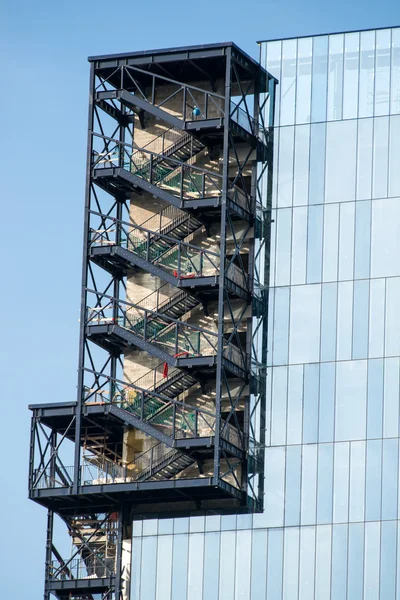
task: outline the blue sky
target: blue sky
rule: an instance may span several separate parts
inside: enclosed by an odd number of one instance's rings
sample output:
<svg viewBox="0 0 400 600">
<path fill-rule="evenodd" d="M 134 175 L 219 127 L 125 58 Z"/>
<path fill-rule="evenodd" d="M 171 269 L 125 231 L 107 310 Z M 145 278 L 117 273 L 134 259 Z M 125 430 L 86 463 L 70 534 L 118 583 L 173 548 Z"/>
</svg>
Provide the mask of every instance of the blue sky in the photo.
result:
<svg viewBox="0 0 400 600">
<path fill-rule="evenodd" d="M 398 0 L 337 0 L 333 2 L 306 0 L 230 1 L 225 0 L 129 2 L 117 3 L 108 2 L 29 0 L 3 1 L 0 5 L 0 60 L 2 76 L 0 103 L 0 127 L 2 146 L 0 189 L 2 224 L 0 237 L 2 342 L 0 346 L 0 369 L 2 384 L 2 428 L 0 437 L 2 464 L 0 507 L 2 515 L 1 564 L 3 596 L 23 600 L 40 599 L 43 587 L 46 511 L 27 500 L 27 478 L 30 414 L 26 406 L 31 403 L 75 400 L 76 394 L 78 337 L 86 139 L 88 77 L 87 55 L 92 55 L 233 40 L 253 57 L 258 57 L 257 40 L 347 30 L 400 25 L 400 5 Z"/>
</svg>

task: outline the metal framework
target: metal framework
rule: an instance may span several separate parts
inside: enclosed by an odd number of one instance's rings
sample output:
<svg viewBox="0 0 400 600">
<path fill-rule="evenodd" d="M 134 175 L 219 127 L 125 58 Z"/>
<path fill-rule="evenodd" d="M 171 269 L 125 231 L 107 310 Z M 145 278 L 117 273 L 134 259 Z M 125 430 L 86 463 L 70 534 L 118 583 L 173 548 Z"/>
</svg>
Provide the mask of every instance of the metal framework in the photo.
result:
<svg viewBox="0 0 400 600">
<path fill-rule="evenodd" d="M 29 497 L 48 508 L 45 600 L 52 594 L 61 599 L 129 598 L 129 525 L 133 518 L 203 512 L 257 511 L 262 509 L 265 411 L 265 382 L 272 139 L 275 79 L 232 43 L 214 45 L 91 58 L 87 173 L 82 287 L 78 395 L 76 402 L 33 406 L 29 479 Z M 53 522 L 55 513 L 66 523 L 74 548 L 70 559 L 63 558 L 53 542 Z"/>
</svg>

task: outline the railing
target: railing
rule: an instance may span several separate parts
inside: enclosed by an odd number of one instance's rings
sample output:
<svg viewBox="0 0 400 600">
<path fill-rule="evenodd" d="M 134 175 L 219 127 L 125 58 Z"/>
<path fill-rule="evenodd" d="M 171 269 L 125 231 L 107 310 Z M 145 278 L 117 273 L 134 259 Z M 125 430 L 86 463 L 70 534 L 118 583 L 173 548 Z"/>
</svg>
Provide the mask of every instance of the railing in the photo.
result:
<svg viewBox="0 0 400 600">
<path fill-rule="evenodd" d="M 126 144 L 112 138 L 98 134 L 93 134 L 94 148 L 92 158 L 92 168 L 96 169 L 116 167 L 120 167 L 145 180 L 152 184 L 170 191 L 173 195 L 190 200 L 210 197 L 214 198 L 220 196 L 222 192 L 222 176 L 218 173 L 190 165 L 172 157 L 167 158 L 161 155 L 143 148 L 139 151 L 130 144 Z"/>
<path fill-rule="evenodd" d="M 136 254 L 141 258 L 167 271 L 175 277 L 181 279 L 185 278 L 206 277 L 218 275 L 220 258 L 217 253 L 202 248 L 179 240 L 169 235 L 157 234 L 145 228 L 120 221 L 117 228 L 114 221 L 106 216 L 102 219 L 105 224 L 104 229 L 91 230 L 89 242 L 90 246 L 103 246 L 118 245 Z M 111 221 L 110 226 L 107 226 L 107 221 Z"/>
<path fill-rule="evenodd" d="M 144 340 L 158 347 L 172 356 L 197 357 L 214 355 L 217 351 L 217 333 L 198 328 L 190 324 L 181 322 L 145 309 L 140 306 L 132 304 L 104 295 L 102 305 L 93 308 L 87 307 L 85 326 L 114 324 L 130 331 Z"/>
<path fill-rule="evenodd" d="M 256 123 L 253 117 L 246 112 L 246 111 L 232 101 L 230 103 L 230 118 L 234 121 L 244 129 L 250 133 L 254 135 L 256 130 Z"/>
<path fill-rule="evenodd" d="M 75 580 L 101 578 L 106 578 L 112 576 L 115 572 L 115 558 L 100 558 L 93 555 L 88 555 L 87 559 L 72 559 L 61 562 L 57 560 L 53 560 L 50 567 L 50 580 L 55 581 Z"/>
<path fill-rule="evenodd" d="M 33 473 L 32 486 L 33 489 L 59 488 L 64 487 L 71 487 L 73 483 L 74 470 L 74 466 L 65 466 L 60 464 L 57 469 L 49 466 L 35 469 Z"/>
</svg>

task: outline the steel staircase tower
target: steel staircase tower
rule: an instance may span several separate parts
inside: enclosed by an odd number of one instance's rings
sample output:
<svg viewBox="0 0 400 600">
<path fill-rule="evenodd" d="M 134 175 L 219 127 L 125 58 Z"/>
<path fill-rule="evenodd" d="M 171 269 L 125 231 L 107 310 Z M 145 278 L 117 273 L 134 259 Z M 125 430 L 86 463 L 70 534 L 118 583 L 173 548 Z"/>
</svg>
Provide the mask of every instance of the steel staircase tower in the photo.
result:
<svg viewBox="0 0 400 600">
<path fill-rule="evenodd" d="M 29 483 L 29 497 L 48 509 L 45 600 L 53 595 L 62 600 L 129 600 L 131 522 L 136 518 L 262 510 L 263 497 L 266 346 L 272 170 L 272 134 L 275 79 L 233 43 L 91 58 L 87 175 L 80 332 L 78 395 L 75 402 L 32 405 Z M 55 518 L 63 522 L 73 546 L 69 559 L 55 546 Z"/>
</svg>

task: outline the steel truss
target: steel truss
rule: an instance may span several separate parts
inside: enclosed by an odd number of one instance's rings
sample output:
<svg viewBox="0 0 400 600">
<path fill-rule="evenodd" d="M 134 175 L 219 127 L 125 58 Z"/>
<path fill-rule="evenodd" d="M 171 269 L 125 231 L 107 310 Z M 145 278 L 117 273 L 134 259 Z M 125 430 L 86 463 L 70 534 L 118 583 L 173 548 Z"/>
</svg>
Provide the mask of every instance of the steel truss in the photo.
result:
<svg viewBox="0 0 400 600">
<path fill-rule="evenodd" d="M 127 573 L 124 580 L 124 540 L 130 539 L 127 527 L 135 516 L 205 512 L 261 511 L 263 491 L 267 309 L 273 113 L 275 80 L 233 43 L 116 57 L 98 57 L 91 60 L 88 150 L 80 334 L 78 395 L 76 403 L 33 405 L 29 482 L 30 497 L 48 508 L 45 600 L 53 594 L 60 598 L 119 600 L 129 596 Z M 53 543 L 53 514 L 60 515 L 72 539 L 74 550 L 70 559 L 63 558 Z"/>
</svg>

